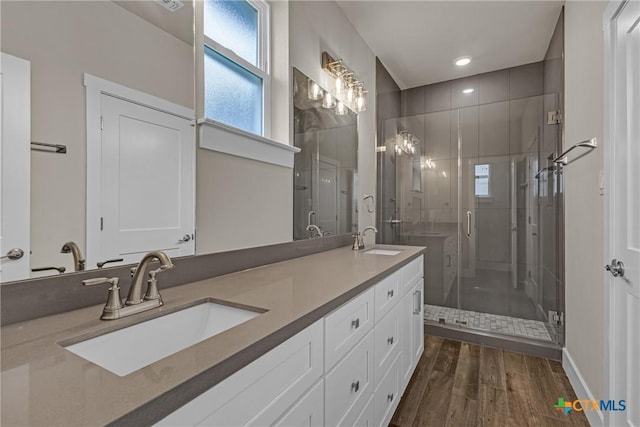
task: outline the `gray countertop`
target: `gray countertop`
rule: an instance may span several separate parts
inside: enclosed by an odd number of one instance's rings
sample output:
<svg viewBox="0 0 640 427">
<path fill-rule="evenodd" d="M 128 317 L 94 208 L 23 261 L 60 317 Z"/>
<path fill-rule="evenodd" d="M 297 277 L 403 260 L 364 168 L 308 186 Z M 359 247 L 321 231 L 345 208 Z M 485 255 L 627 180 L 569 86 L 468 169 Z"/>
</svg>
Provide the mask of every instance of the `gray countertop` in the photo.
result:
<svg viewBox="0 0 640 427">
<path fill-rule="evenodd" d="M 345 247 L 163 290 L 164 307 L 115 321 L 99 321 L 103 306 L 99 305 L 1 327 L 2 352 L 1 414 L 0 425 L 27 425 L 87 426 L 94 425 L 147 425 L 162 418 L 325 315 L 385 276 L 425 252 L 423 247 L 377 245 L 376 248 L 401 249 L 397 256 L 369 255 Z M 191 305 L 206 298 L 261 308 L 268 311 L 246 322 L 123 377 L 114 374 L 64 349 L 59 343 L 99 335 Z"/>
</svg>

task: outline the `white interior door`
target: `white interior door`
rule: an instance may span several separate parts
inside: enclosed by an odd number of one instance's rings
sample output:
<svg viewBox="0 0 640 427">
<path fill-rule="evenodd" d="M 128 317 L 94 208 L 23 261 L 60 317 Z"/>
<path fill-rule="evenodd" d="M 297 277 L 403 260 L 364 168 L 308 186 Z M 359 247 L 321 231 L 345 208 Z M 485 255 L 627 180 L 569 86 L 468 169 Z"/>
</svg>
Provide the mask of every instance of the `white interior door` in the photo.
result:
<svg viewBox="0 0 640 427">
<path fill-rule="evenodd" d="M 627 426 L 640 426 L 640 167 L 640 74 L 640 1 L 629 1 L 625 3 L 611 4 L 605 13 L 606 55 L 607 72 L 606 79 L 608 101 L 605 109 L 608 113 L 605 145 L 609 146 L 605 164 L 608 183 L 606 194 L 606 205 L 608 209 L 606 225 L 609 236 L 608 247 L 606 252 L 607 260 L 614 258 L 624 264 L 624 274 L 616 263 L 608 260 L 617 276 L 606 274 L 609 296 L 608 310 L 610 343 L 608 352 L 609 372 L 609 399 L 626 400 L 626 410 L 605 412 L 610 417 L 606 425 Z"/>
<path fill-rule="evenodd" d="M 28 278 L 30 274 L 30 144 L 31 140 L 30 107 L 30 62 L 7 54 L 2 53 L 0 59 L 1 129 L 0 143 L 2 156 L 0 170 L 1 189 L 0 206 L 0 220 L 1 224 L 0 239 L 0 253 L 3 257 L 0 263 L 0 281 L 5 282 Z M 6 256 L 10 250 L 20 249 L 23 254 L 20 258 Z"/>
<path fill-rule="evenodd" d="M 194 129 L 190 120 L 104 94 L 100 96 L 103 123 L 101 161 L 101 218 L 101 259 L 123 258 L 125 263 L 138 261 L 143 253 L 154 250 L 162 250 L 170 256 L 194 255 Z"/>
</svg>

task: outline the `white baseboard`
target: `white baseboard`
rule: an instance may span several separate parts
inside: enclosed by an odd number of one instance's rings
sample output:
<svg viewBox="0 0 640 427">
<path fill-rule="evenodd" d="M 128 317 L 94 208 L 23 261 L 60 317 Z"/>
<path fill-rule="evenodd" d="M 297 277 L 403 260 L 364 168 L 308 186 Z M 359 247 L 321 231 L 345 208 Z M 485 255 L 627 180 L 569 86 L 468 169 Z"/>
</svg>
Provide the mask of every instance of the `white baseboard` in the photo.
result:
<svg viewBox="0 0 640 427">
<path fill-rule="evenodd" d="M 562 365 L 573 388 L 579 400 L 600 400 L 595 398 L 577 367 L 566 347 L 563 350 Z M 604 422 L 603 413 L 600 411 L 586 411 L 584 412 L 591 426 L 604 426 Z"/>
</svg>

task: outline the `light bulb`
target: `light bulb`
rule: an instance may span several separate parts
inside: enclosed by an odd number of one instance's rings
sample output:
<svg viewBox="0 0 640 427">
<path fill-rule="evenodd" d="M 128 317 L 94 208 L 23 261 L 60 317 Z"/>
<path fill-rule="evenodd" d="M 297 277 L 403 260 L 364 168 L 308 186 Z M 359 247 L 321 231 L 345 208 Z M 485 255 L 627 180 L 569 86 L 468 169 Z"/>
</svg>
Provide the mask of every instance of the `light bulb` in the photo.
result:
<svg viewBox="0 0 640 427">
<path fill-rule="evenodd" d="M 345 84 L 344 80 L 341 74 L 336 75 L 335 84 L 336 93 L 337 95 L 341 95 L 343 93 Z"/>
<path fill-rule="evenodd" d="M 358 112 L 365 111 L 366 109 L 366 101 L 364 91 L 360 90 L 356 98 L 356 109 Z"/>
<path fill-rule="evenodd" d="M 311 100 L 317 100 L 321 99 L 323 95 L 323 91 L 322 90 L 318 84 L 312 80 L 308 79 L 308 98 Z"/>
<path fill-rule="evenodd" d="M 323 99 L 322 103 L 322 107 L 327 108 L 334 108 L 336 105 L 336 100 L 334 96 L 330 93 L 326 92 Z"/>
<path fill-rule="evenodd" d="M 352 103 L 354 99 L 355 91 L 353 85 L 349 85 L 346 92 L 346 99 L 348 103 Z"/>
<path fill-rule="evenodd" d="M 347 109 L 345 105 L 342 101 L 337 101 L 337 104 L 335 110 L 335 114 L 341 116 L 346 114 L 347 113 Z"/>
</svg>

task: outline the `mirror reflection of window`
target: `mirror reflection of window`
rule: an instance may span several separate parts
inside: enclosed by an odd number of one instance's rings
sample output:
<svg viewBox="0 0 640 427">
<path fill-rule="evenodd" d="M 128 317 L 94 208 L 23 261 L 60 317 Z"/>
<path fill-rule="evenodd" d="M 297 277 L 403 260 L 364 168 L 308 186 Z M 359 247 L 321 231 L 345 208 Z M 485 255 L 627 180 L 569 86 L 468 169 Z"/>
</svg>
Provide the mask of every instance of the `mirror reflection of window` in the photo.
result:
<svg viewBox="0 0 640 427">
<path fill-rule="evenodd" d="M 490 164 L 476 164 L 475 167 L 475 197 L 489 197 L 490 195 L 489 189 L 490 173 Z"/>
</svg>

